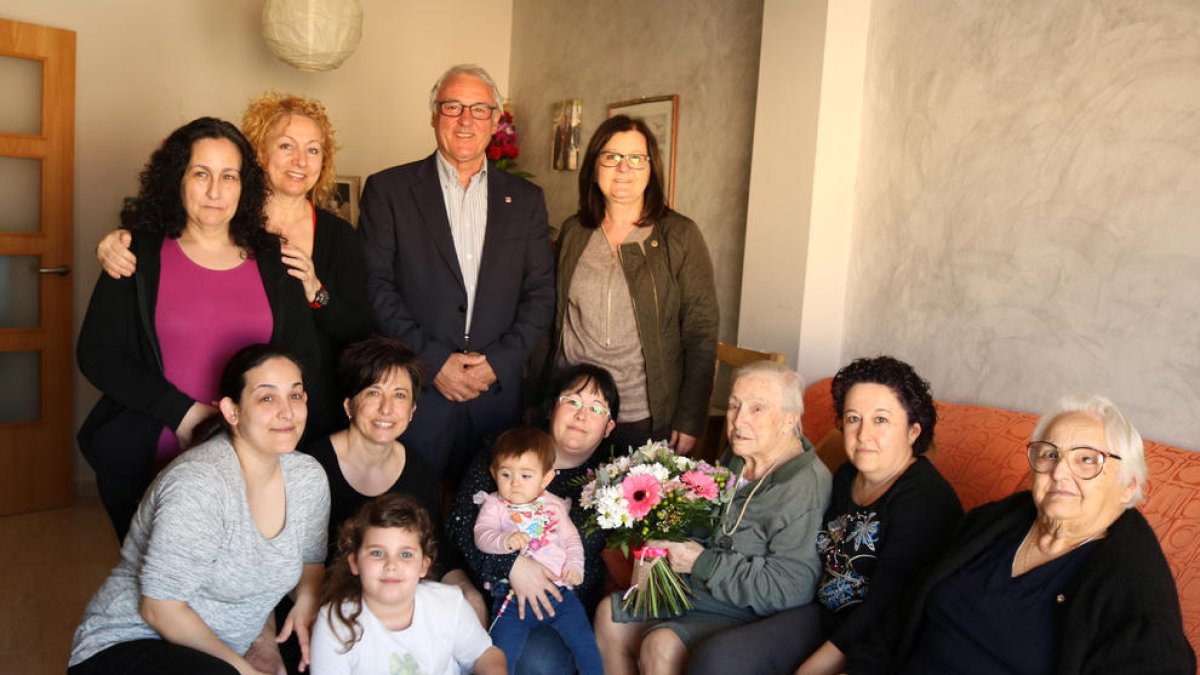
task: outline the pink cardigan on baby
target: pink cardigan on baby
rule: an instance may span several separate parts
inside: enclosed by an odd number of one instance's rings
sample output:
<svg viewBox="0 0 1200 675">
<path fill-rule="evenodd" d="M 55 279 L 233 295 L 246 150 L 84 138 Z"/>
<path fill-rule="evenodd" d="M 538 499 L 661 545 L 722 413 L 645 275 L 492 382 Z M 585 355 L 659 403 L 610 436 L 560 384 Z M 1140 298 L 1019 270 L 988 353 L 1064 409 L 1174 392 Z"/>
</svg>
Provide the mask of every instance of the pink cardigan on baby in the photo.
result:
<svg viewBox="0 0 1200 675">
<path fill-rule="evenodd" d="M 511 553 L 505 542 L 508 536 L 519 530 L 530 536 L 530 543 L 521 554 L 536 561 L 555 575 L 555 582 L 562 586 L 561 576 L 566 569 L 577 569 L 582 577 L 584 566 L 584 552 L 580 536 L 569 516 L 569 502 L 546 491 L 531 504 L 513 505 L 495 493 L 488 494 L 481 491 L 474 496 L 474 501 L 481 506 L 474 528 L 474 542 L 481 552 L 492 554 Z"/>
</svg>

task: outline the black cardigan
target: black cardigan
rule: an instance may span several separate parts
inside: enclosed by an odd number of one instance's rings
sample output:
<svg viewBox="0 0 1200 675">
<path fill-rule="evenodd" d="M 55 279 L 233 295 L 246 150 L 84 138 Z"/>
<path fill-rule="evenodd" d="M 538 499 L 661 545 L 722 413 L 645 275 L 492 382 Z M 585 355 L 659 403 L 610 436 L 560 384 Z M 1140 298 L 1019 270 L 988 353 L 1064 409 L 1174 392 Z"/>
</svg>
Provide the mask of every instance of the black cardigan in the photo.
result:
<svg viewBox="0 0 1200 675">
<path fill-rule="evenodd" d="M 81 450 L 91 463 L 153 465 L 157 440 L 163 426 L 176 429 L 194 402 L 164 377 L 160 347 L 155 332 L 154 314 L 159 282 L 162 235 L 144 232 L 134 232 L 130 249 L 138 259 L 138 271 L 131 277 L 114 280 L 102 272 L 96 283 L 80 332 L 76 352 L 79 370 L 104 394 L 83 423 L 77 436 Z M 317 338 L 300 282 L 288 275 L 280 257 L 278 242 L 254 258 L 272 311 L 273 328 L 271 343 L 287 347 L 300 359 L 310 382 L 324 382 L 319 365 Z"/>
<path fill-rule="evenodd" d="M 1196 657 L 1183 631 L 1178 595 L 1169 566 L 1152 529 L 1138 509 L 1128 509 L 1114 522 L 1060 598 L 1057 608 L 1061 628 L 1055 672 L 1059 675 L 1088 674 L 1195 674 Z M 916 586 L 911 604 L 893 615 L 880 639 L 870 641 L 848 655 L 847 673 L 854 675 L 896 672 L 913 651 L 923 618 L 926 600 L 933 587 L 1001 539 L 1017 536 L 1029 528 L 1037 514 L 1030 492 L 1026 491 L 978 508 L 967 515 L 947 553 Z"/>
</svg>

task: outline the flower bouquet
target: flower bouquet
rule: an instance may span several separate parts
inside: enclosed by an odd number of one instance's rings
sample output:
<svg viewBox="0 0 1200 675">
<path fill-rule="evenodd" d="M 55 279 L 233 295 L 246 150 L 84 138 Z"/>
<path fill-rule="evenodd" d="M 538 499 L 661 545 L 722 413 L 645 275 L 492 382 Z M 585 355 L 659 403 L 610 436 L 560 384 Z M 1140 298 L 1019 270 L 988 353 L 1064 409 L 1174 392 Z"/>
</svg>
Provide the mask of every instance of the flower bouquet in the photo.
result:
<svg viewBox="0 0 1200 675">
<path fill-rule="evenodd" d="M 644 574 L 635 574 L 635 580 L 642 578 L 625 594 L 622 607 L 636 616 L 651 618 L 680 615 L 692 607 L 689 587 L 670 567 L 664 550 L 645 546 L 648 540 L 686 541 L 693 532 L 713 530 L 721 506 L 730 500 L 735 486 L 727 469 L 675 454 L 661 441 L 646 444 L 590 472 L 581 494 L 580 505 L 589 512 L 585 530 L 605 532 L 609 547 L 618 548 L 628 557 L 632 546 L 637 566 L 649 565 Z"/>
<path fill-rule="evenodd" d="M 511 109 L 510 104 L 506 102 L 503 106 L 496 130 L 492 137 L 486 150 L 487 159 L 494 161 L 497 168 L 524 178 L 532 178 L 533 174 L 518 168 L 516 161 L 520 155 L 516 125 Z"/>
</svg>

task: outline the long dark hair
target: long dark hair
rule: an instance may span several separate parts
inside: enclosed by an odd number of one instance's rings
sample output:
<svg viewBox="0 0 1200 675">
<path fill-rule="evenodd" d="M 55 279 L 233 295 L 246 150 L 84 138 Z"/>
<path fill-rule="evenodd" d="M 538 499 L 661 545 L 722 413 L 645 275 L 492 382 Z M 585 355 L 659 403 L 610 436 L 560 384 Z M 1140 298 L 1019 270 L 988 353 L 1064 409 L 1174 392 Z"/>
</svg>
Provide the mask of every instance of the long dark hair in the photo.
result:
<svg viewBox="0 0 1200 675">
<path fill-rule="evenodd" d="M 274 345 L 258 343 L 249 345 L 236 352 L 225 365 L 218 384 L 218 398 L 222 399 L 227 397 L 240 404 L 242 394 L 246 385 L 246 375 L 251 370 L 274 358 L 284 358 L 292 362 L 300 371 L 303 380 L 305 370 L 297 357 L 285 348 Z M 193 446 L 201 443 L 221 432 L 233 436 L 229 424 L 222 414 L 218 411 L 198 423 L 193 433 Z"/>
<path fill-rule="evenodd" d="M 660 221 L 668 212 L 663 185 L 662 165 L 658 142 L 649 127 L 639 118 L 617 115 L 606 120 L 597 128 L 590 141 L 579 174 L 579 208 L 577 215 L 584 227 L 597 228 L 603 220 L 606 208 L 604 196 L 596 182 L 597 158 L 613 135 L 621 132 L 636 131 L 644 136 L 647 146 L 647 153 L 650 157 L 650 176 L 644 195 L 643 208 L 638 225 L 645 226 Z"/>
<path fill-rule="evenodd" d="M 234 244 L 251 254 L 265 253 L 278 238 L 265 230 L 266 217 L 264 209 L 267 193 L 265 174 L 259 165 L 255 151 L 239 130 L 229 122 L 211 117 L 201 117 L 175 130 L 152 155 L 140 175 L 140 186 L 138 196 L 132 206 L 122 211 L 122 225 L 130 230 L 152 232 L 174 239 L 181 235 L 186 225 L 187 217 L 181 194 L 181 184 L 196 142 L 205 139 L 227 139 L 236 146 L 241 156 L 240 177 L 241 191 L 237 208 L 230 224 L 230 236 Z"/>
<path fill-rule="evenodd" d="M 424 555 L 432 564 L 437 554 L 437 544 L 431 519 L 427 511 L 407 494 L 387 493 L 366 502 L 354 516 L 341 523 L 338 529 L 336 553 L 319 602 L 322 606 L 328 604 L 330 608 L 327 621 L 336 636 L 335 618 L 350 631 L 349 637 L 342 641 L 344 654 L 362 637 L 362 628 L 357 621 L 363 607 L 361 579 L 350 570 L 349 555 L 358 553 L 368 528 L 400 528 L 416 534 Z"/>
</svg>

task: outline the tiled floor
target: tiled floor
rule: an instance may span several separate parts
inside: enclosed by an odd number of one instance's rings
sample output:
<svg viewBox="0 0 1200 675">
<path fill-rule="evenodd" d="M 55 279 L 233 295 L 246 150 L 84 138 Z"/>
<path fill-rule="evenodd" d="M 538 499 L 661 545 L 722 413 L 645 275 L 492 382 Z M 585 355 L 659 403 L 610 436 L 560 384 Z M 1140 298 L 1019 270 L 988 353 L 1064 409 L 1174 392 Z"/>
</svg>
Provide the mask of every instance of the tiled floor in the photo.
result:
<svg viewBox="0 0 1200 675">
<path fill-rule="evenodd" d="M 0 672 L 25 675 L 60 674 L 65 672 L 72 634 L 84 607 L 119 558 L 115 533 L 96 497 L 83 497 L 70 508 L 0 518 Z"/>
</svg>

